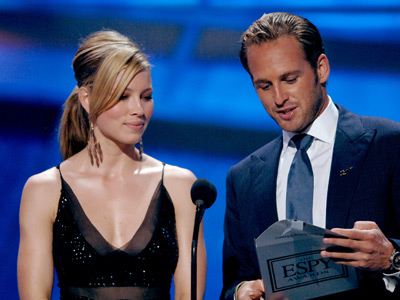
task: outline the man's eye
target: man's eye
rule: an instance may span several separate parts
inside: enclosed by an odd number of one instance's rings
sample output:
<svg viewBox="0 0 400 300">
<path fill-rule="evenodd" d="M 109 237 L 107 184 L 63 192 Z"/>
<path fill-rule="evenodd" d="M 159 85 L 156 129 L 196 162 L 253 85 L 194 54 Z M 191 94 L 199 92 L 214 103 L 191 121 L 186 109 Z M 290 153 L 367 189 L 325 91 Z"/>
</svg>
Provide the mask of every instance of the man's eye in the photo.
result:
<svg viewBox="0 0 400 300">
<path fill-rule="evenodd" d="M 268 90 L 269 89 L 271 85 L 269 84 L 259 84 L 257 87 L 260 89 L 264 90 Z"/>
<path fill-rule="evenodd" d="M 297 81 L 297 77 L 293 77 L 295 78 L 290 78 L 286 79 L 286 83 L 287 81 L 289 84 L 294 83 Z"/>
</svg>

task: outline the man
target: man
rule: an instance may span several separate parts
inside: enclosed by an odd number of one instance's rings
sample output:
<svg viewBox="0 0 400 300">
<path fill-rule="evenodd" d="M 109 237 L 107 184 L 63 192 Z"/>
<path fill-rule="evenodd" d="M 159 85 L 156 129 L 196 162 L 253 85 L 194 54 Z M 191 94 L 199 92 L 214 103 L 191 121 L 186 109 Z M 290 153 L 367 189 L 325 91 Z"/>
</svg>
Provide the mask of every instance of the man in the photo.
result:
<svg viewBox="0 0 400 300">
<path fill-rule="evenodd" d="M 278 220 L 289 218 L 289 213 L 288 180 L 291 165 L 297 149 L 291 137 L 304 133 L 312 137 L 311 144 L 306 152 L 312 167 L 313 176 L 312 199 L 310 217 L 314 225 L 331 229 L 350 238 L 346 239 L 324 239 L 326 243 L 352 248 L 351 252 L 343 253 L 322 251 L 321 255 L 326 258 L 335 258 L 338 263 L 356 267 L 359 284 L 358 289 L 326 297 L 323 299 L 389 299 L 398 297 L 396 270 L 391 262 L 392 256 L 400 246 L 400 215 L 400 124 L 383 118 L 361 117 L 332 102 L 326 88 L 330 70 L 328 61 L 318 29 L 305 18 L 285 13 L 270 13 L 255 22 L 243 35 L 240 56 L 242 64 L 249 74 L 264 108 L 282 129 L 282 135 L 259 149 L 229 170 L 227 177 L 227 202 L 224 227 L 225 233 L 223 258 L 224 284 L 221 299 L 262 299 L 264 292 L 253 239 Z"/>
</svg>

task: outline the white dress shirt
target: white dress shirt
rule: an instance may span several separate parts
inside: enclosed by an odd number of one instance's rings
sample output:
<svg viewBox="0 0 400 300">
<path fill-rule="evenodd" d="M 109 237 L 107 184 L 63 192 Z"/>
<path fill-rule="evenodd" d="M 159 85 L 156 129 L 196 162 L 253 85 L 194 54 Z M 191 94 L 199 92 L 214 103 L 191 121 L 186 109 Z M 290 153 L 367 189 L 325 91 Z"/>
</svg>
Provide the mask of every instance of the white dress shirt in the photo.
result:
<svg viewBox="0 0 400 300">
<path fill-rule="evenodd" d="M 304 132 L 314 137 L 314 139 L 310 147 L 307 151 L 312 166 L 314 177 L 313 206 L 313 224 L 326 229 L 326 217 L 327 197 L 330 173 L 335 138 L 338 120 L 338 110 L 329 97 L 329 103 L 326 109 L 322 113 Z M 286 219 L 286 196 L 288 175 L 292 161 L 297 150 L 291 139 L 295 134 L 291 132 L 283 131 L 283 146 L 280 158 L 278 171 L 276 197 L 278 216 L 279 220 Z M 383 274 L 383 280 L 387 290 L 393 292 L 397 284 L 400 277 L 400 271 L 393 274 Z"/>
<path fill-rule="evenodd" d="M 338 120 L 338 110 L 329 97 L 329 104 L 320 116 L 303 132 L 315 137 L 307 153 L 310 159 L 313 171 L 314 177 L 313 206 L 312 212 L 313 216 L 313 224 L 320 227 L 325 228 L 326 224 L 326 217 L 327 197 L 333 150 Z M 296 152 L 296 148 L 291 139 L 295 134 L 291 132 L 283 131 L 283 146 L 279 162 L 276 193 L 277 209 L 279 220 L 286 219 L 286 196 L 288 175 L 292 161 Z"/>
</svg>

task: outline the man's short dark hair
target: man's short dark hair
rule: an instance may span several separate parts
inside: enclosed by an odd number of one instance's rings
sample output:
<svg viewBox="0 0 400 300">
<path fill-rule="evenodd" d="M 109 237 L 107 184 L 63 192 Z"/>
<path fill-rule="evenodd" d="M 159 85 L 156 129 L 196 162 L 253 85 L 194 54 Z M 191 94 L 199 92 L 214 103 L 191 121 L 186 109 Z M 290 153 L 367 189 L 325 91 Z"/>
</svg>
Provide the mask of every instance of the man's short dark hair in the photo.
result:
<svg viewBox="0 0 400 300">
<path fill-rule="evenodd" d="M 310 64 L 314 71 L 316 71 L 317 63 L 319 56 L 324 53 L 324 48 L 321 36 L 316 26 L 305 18 L 287 13 L 278 12 L 274 13 L 265 14 L 259 19 L 254 22 L 244 33 L 241 38 L 241 48 L 239 55 L 242 65 L 249 73 L 251 75 L 248 64 L 247 55 L 247 51 L 248 47 L 254 44 L 260 45 L 265 42 L 272 41 L 284 36 L 291 36 L 295 37 L 301 46 L 305 54 L 305 58 Z"/>
</svg>

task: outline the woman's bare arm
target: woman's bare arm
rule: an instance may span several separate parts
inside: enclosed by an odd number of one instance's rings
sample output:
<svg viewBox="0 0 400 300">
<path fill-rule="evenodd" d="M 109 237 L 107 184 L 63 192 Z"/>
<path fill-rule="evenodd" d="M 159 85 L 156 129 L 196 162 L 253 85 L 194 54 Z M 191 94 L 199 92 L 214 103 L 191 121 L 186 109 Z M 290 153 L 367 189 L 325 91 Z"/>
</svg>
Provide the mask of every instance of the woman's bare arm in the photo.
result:
<svg viewBox="0 0 400 300">
<path fill-rule="evenodd" d="M 53 285 L 53 272 L 52 245 L 53 225 L 57 211 L 58 199 L 60 196 L 60 184 L 57 170 L 54 168 L 31 177 L 25 185 L 22 195 L 20 210 L 20 241 L 17 270 L 18 276 L 18 287 L 21 300 L 30 299 L 28 300 L 50 299 Z"/>
<path fill-rule="evenodd" d="M 191 202 L 190 192 L 192 185 L 196 178 L 190 171 L 176 167 L 168 166 L 166 168 L 165 185 L 170 195 L 174 205 L 176 217 L 176 222 L 179 250 L 179 258 L 177 267 L 174 276 L 175 296 L 175 300 L 190 299 L 191 293 L 191 265 L 192 241 L 196 206 Z M 206 279 L 207 264 L 206 253 L 203 230 L 203 223 L 201 223 L 198 240 L 197 257 L 197 299 L 201 300 L 204 298 Z"/>
</svg>

